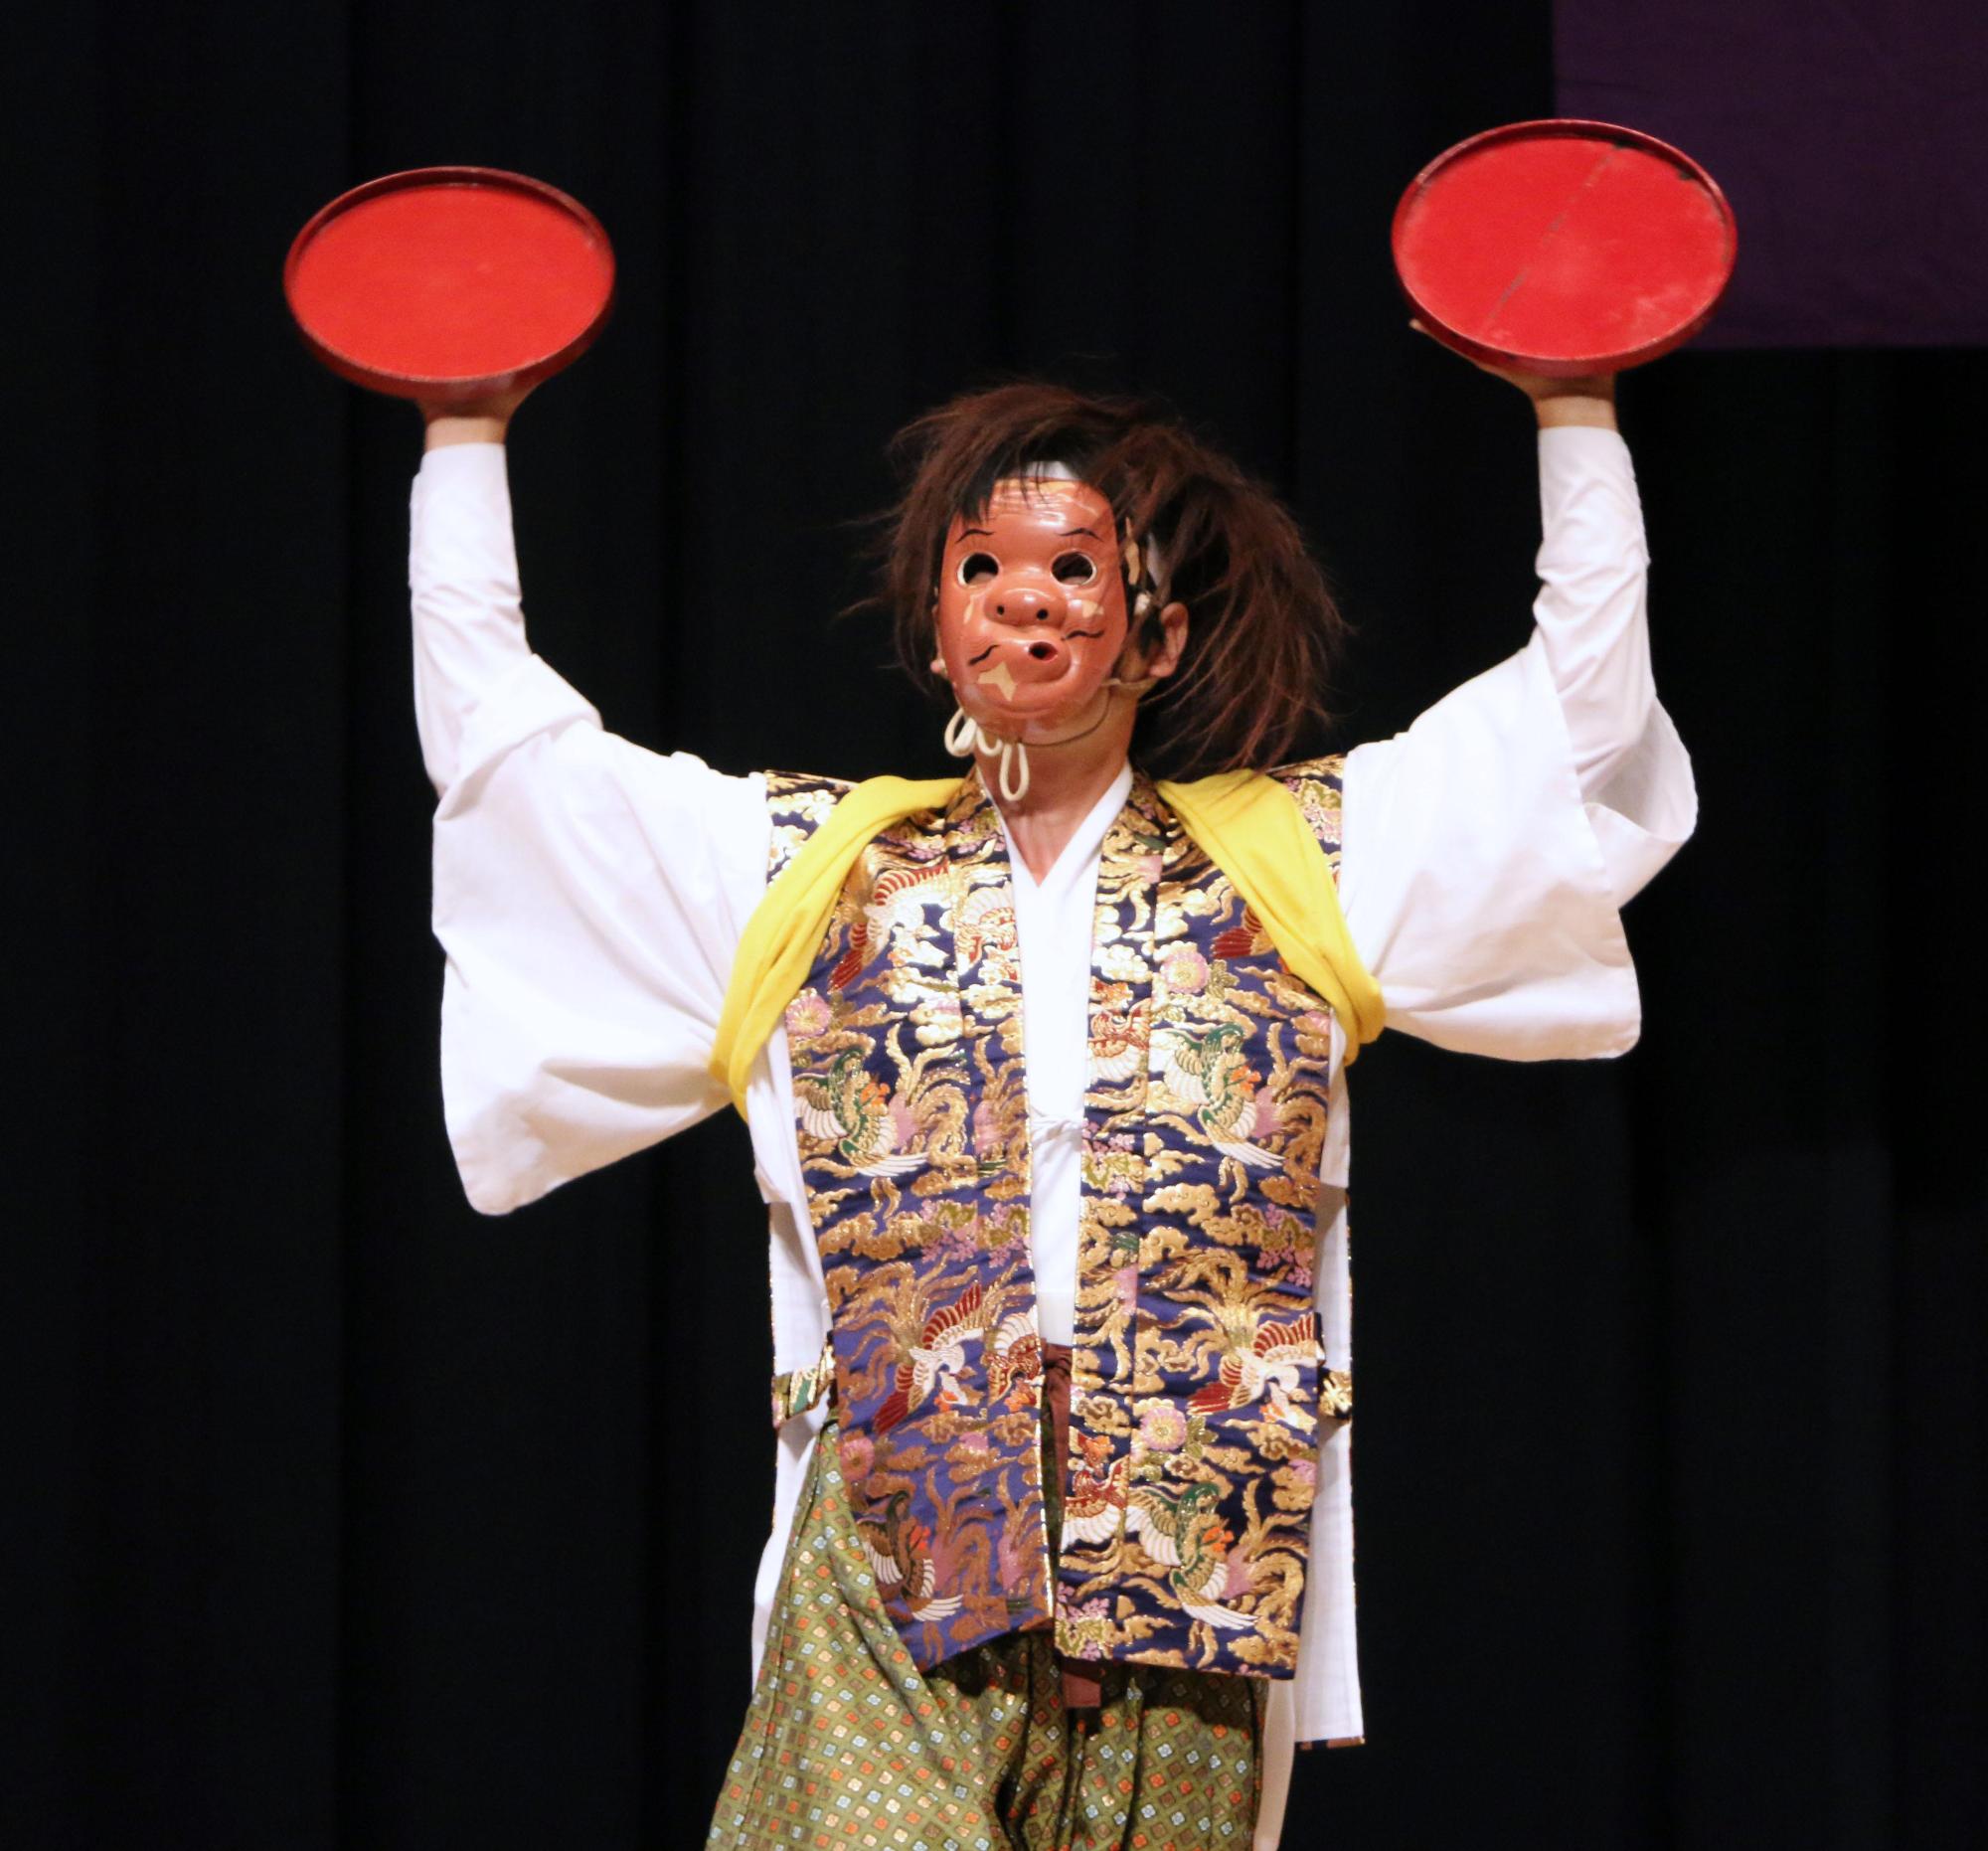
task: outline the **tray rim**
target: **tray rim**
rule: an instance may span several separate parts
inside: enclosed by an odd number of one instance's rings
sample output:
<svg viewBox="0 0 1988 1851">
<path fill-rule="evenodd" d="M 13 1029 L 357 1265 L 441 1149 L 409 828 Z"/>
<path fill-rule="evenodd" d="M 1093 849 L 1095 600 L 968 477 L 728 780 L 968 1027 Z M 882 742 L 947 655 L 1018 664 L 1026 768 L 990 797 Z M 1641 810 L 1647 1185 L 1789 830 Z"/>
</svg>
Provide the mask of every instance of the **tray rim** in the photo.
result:
<svg viewBox="0 0 1988 1851">
<path fill-rule="evenodd" d="M 573 196 L 547 182 L 510 170 L 470 164 L 446 164 L 406 169 L 375 177 L 338 195 L 313 214 L 293 238 L 282 264 L 281 283 L 286 307 L 306 347 L 321 364 L 348 382 L 393 396 L 416 399 L 463 399 L 506 388 L 540 382 L 578 359 L 596 339 L 614 308 L 618 283 L 616 259 L 610 239 L 598 218 Z M 362 204 L 389 193 L 443 186 L 475 186 L 527 194 L 561 210 L 578 223 L 604 261 L 605 287 L 599 307 L 582 332 L 556 350 L 501 373 L 472 376 L 410 374 L 373 366 L 330 345 L 310 327 L 298 309 L 294 285 L 303 254 L 327 224 Z"/>
<path fill-rule="evenodd" d="M 1688 342 L 1708 324 L 1730 285 L 1738 257 L 1738 220 L 1723 189 L 1705 167 L 1680 148 L 1644 130 L 1593 118 L 1548 117 L 1498 125 L 1465 138 L 1434 156 L 1410 181 L 1398 201 L 1391 224 L 1390 247 L 1398 285 L 1417 317 L 1436 339 L 1473 360 L 1550 377 L 1571 378 L 1623 371 L 1655 360 Z M 1434 315 L 1407 280 L 1402 263 L 1403 237 L 1408 217 L 1435 177 L 1467 156 L 1499 141 L 1552 138 L 1607 139 L 1664 158 L 1685 172 L 1711 197 L 1726 234 L 1724 267 L 1705 305 L 1676 327 L 1632 349 L 1575 356 L 1539 356 L 1502 348 L 1457 331 Z"/>
</svg>

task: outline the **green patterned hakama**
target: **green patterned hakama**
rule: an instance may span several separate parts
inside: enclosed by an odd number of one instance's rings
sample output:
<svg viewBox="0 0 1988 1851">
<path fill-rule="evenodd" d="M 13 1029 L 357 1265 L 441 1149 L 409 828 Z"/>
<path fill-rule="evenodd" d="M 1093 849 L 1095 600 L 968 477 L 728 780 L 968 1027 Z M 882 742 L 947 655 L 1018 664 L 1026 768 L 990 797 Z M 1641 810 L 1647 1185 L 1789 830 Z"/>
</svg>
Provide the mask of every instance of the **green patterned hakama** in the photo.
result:
<svg viewBox="0 0 1988 1851">
<path fill-rule="evenodd" d="M 919 1673 L 885 1610 L 849 1508 L 832 1418 L 818 1442 L 796 1517 L 756 1686 L 707 1842 L 726 1851 L 1234 1851 L 1248 1844 L 1259 1801 L 1263 1680 L 1119 1663 L 1096 1664 L 1102 1695 L 1096 1712 L 1067 1711 L 1050 1633 L 1007 1633 Z"/>
</svg>

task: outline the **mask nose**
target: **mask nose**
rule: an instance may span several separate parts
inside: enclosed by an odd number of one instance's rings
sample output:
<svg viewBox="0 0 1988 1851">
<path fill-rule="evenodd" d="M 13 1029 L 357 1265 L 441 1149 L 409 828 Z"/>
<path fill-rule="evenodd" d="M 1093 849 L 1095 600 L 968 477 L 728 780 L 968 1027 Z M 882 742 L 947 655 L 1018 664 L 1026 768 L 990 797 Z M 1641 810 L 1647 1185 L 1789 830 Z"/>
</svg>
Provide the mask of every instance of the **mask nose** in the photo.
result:
<svg viewBox="0 0 1988 1851">
<path fill-rule="evenodd" d="M 1036 589 L 1011 583 L 996 587 L 986 600 L 985 609 L 998 621 L 1018 627 L 1049 624 L 1062 628 L 1067 612 L 1067 604 L 1061 596 Z"/>
</svg>

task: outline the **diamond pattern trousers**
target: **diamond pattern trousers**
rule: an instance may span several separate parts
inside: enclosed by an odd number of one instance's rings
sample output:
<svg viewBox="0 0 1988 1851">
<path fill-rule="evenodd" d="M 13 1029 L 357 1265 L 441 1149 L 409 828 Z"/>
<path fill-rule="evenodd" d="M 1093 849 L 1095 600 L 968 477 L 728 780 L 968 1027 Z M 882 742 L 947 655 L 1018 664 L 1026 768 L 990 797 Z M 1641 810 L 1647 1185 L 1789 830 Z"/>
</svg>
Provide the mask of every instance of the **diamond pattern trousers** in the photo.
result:
<svg viewBox="0 0 1988 1851">
<path fill-rule="evenodd" d="M 848 1507 L 832 1417 L 815 1447 L 755 1689 L 707 1841 L 731 1851 L 1232 1851 L 1248 1845 L 1259 1798 L 1263 1681 L 1139 1665 L 1101 1664 L 1098 1709 L 1066 1710 L 1061 1673 L 1048 1633 L 1009 1633 L 919 1673 L 886 1614 Z"/>
</svg>

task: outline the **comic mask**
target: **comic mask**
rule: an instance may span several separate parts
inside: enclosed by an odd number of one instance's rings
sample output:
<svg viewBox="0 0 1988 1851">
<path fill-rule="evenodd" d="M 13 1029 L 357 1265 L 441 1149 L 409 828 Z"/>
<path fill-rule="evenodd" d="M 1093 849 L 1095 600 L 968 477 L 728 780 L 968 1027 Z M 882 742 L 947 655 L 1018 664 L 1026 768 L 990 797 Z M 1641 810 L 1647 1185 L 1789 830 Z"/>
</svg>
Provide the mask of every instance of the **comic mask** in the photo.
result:
<svg viewBox="0 0 1988 1851">
<path fill-rule="evenodd" d="M 1109 504 L 1097 490 L 1083 483 L 1047 475 L 997 481 L 983 514 L 953 518 L 940 560 L 935 624 L 940 655 L 960 707 L 984 729 L 1012 740 L 1045 742 L 1098 710 L 1098 700 L 1125 650 L 1127 620 L 1121 545 Z"/>
</svg>

